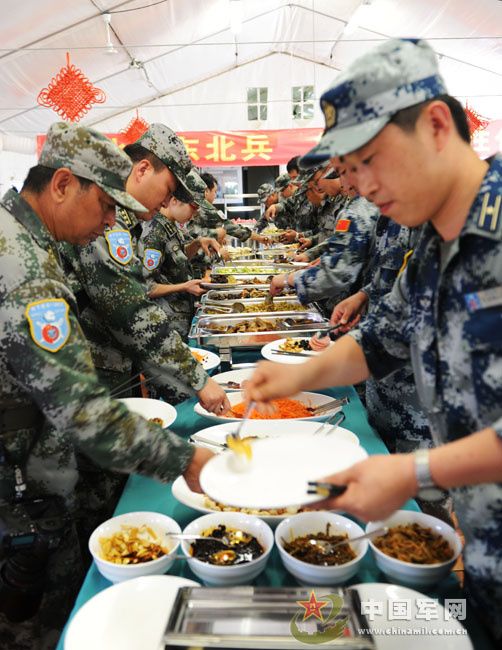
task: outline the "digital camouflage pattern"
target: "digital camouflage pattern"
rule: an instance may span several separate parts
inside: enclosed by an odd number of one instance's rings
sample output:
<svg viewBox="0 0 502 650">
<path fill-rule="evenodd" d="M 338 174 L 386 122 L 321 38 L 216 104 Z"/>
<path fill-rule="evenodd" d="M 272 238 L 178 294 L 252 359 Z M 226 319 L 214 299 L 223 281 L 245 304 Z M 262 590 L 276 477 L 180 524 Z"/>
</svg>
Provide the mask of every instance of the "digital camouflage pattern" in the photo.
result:
<svg viewBox="0 0 502 650">
<path fill-rule="evenodd" d="M 208 378 L 201 365 L 195 360 L 177 332 L 172 330 L 169 320 L 164 311 L 158 304 L 147 297 L 148 286 L 143 277 L 143 265 L 137 254 L 141 226 L 134 213 L 118 208 L 115 227 L 106 233 L 122 231 L 122 235 L 130 237 L 133 253 L 130 263 L 123 265 L 114 258 L 105 237 L 101 236 L 87 246 L 82 247 L 65 244 L 60 247 L 65 269 L 72 273 L 78 285 L 77 299 L 79 303 L 80 323 L 90 344 L 96 369 L 131 374 L 133 366 L 150 378 L 158 393 L 172 403 L 178 403 L 192 396 L 204 386 Z"/>
<path fill-rule="evenodd" d="M 201 236 L 210 237 L 216 237 L 216 228 L 224 228 L 228 235 L 236 238 L 243 242 L 250 238 L 252 231 L 250 228 L 236 223 L 229 219 L 225 219 L 220 212 L 207 201 L 207 205 L 201 206 L 198 212 L 187 224 L 187 230 L 193 238 Z"/>
<path fill-rule="evenodd" d="M 426 41 L 411 39 L 389 39 L 358 58 L 336 77 L 331 87 L 321 95 L 320 103 L 325 119 L 325 130 L 319 143 L 300 159 L 300 166 L 308 168 L 331 157 L 344 155 L 361 147 L 374 137 L 389 121 L 393 115 L 400 110 L 417 104 L 447 92 L 445 84 L 439 72 L 435 53 Z"/>
<path fill-rule="evenodd" d="M 258 199 L 260 204 L 265 204 L 266 200 L 271 196 L 277 192 L 277 190 L 272 184 L 268 183 L 263 183 L 258 187 L 257 191 Z"/>
<path fill-rule="evenodd" d="M 127 155 L 117 148 L 113 142 L 99 132 L 89 128 L 63 122 L 53 123 L 48 132 L 46 140 L 40 155 L 39 164 L 50 168 L 57 169 L 64 167 L 68 168 L 76 175 L 94 182 L 120 205 L 138 212 L 145 212 L 146 208 L 125 191 L 125 184 L 132 168 L 132 164 Z"/>
<path fill-rule="evenodd" d="M 327 250 L 329 238 L 334 235 L 337 220 L 340 213 L 350 202 L 350 198 L 340 192 L 335 196 L 327 196 L 320 207 L 318 215 L 317 226 L 317 232 L 313 234 L 311 238 L 313 246 L 305 251 L 309 261 L 312 261 L 318 258 Z"/>
<path fill-rule="evenodd" d="M 411 363 L 420 400 L 428 418 L 433 439 L 438 444 L 456 440 L 487 427 L 493 427 L 502 439 L 502 350 L 500 333 L 502 324 L 502 216 L 500 209 L 502 193 L 502 155 L 493 158 L 459 237 L 451 242 L 443 242 L 431 224 L 426 225 L 406 269 L 390 293 L 383 298 L 357 331 L 350 333 L 362 345 L 370 371 L 378 380 L 407 363 Z M 451 489 L 455 512 L 467 542 L 463 555 L 469 592 L 496 638 L 502 639 L 502 484 L 483 484 Z"/>
<path fill-rule="evenodd" d="M 287 172 L 281 174 L 277 177 L 276 178 L 274 182 L 275 190 L 280 192 L 290 185 L 293 182 L 291 178 Z"/>
<path fill-rule="evenodd" d="M 373 239 L 376 222 L 379 212 L 375 206 L 362 197 L 355 197 L 339 215 L 334 236 L 329 239 L 326 252 L 322 255 L 318 264 L 295 274 L 295 287 L 301 304 L 307 304 L 313 301 L 326 300 L 326 309 L 330 314 L 333 305 L 360 289 L 365 282 L 364 273 L 369 261 L 369 253 Z"/>
<path fill-rule="evenodd" d="M 131 413 L 119 402 L 111 400 L 105 388 L 99 383 L 92 363 L 90 351 L 76 317 L 77 305 L 60 266 L 55 242 L 39 218 L 20 195 L 10 189 L 0 204 L 0 371 L 2 378 L 0 389 L 0 407 L 38 408 L 43 415 L 40 428 L 5 431 L 1 437 L 10 459 L 25 468 L 24 474 L 27 481 L 27 496 L 62 495 L 72 513 L 76 514 L 80 507 L 75 491 L 78 475 L 75 455 L 77 450 L 99 465 L 121 472 L 145 474 L 163 481 L 170 481 L 186 469 L 193 455 L 193 448 L 180 438 Z M 39 614 L 27 622 L 15 625 L 0 615 L 0 646 L 12 650 L 47 650 L 54 647 L 60 630 L 68 615 L 83 574 L 84 561 L 73 526 L 49 564 L 50 579 Z M 64 300 L 68 306 L 69 337 L 61 349 L 52 353 L 37 345 L 32 337 L 26 315 L 26 307 L 35 301 Z M 0 466 L 0 514 L 14 495 L 14 479 L 11 464 Z"/>
<path fill-rule="evenodd" d="M 139 244 L 140 256 L 143 260 L 143 276 L 159 284 L 178 284 L 192 279 L 192 270 L 191 265 L 185 253 L 185 241 L 178 225 L 161 214 L 156 214 L 153 220 L 143 225 L 143 230 Z M 180 292 L 153 299 L 168 315 L 171 326 L 186 340 L 194 313 L 194 297 L 186 292 Z M 156 250 L 160 252 L 159 262 L 153 270 L 149 266 L 148 250 Z"/>
<path fill-rule="evenodd" d="M 377 381 L 371 378 L 366 381 L 366 406 L 370 423 L 376 429 L 390 451 L 398 453 L 407 453 L 422 447 L 432 447 L 432 442 L 427 418 L 422 408 L 416 390 L 411 365 L 407 364 L 390 376 Z M 412 252 L 421 230 L 403 227 L 381 214 L 377 221 L 369 257 L 370 262 L 366 275 L 370 280 L 362 289 L 369 297 L 367 313 L 370 314 L 384 296 L 391 291 L 404 262 L 405 255 Z"/>
<path fill-rule="evenodd" d="M 180 137 L 170 128 L 160 123 L 152 123 L 147 130 L 134 144 L 139 144 L 158 157 L 175 176 L 177 180 L 176 196 L 182 201 L 188 203 L 193 201 L 193 196 L 186 182 L 186 177 L 192 168 L 192 163 L 187 151 Z"/>
<path fill-rule="evenodd" d="M 193 197 L 193 201 L 201 208 L 211 209 L 212 205 L 205 197 L 205 193 L 207 186 L 196 170 L 192 167 L 186 178 L 186 184 Z"/>
</svg>

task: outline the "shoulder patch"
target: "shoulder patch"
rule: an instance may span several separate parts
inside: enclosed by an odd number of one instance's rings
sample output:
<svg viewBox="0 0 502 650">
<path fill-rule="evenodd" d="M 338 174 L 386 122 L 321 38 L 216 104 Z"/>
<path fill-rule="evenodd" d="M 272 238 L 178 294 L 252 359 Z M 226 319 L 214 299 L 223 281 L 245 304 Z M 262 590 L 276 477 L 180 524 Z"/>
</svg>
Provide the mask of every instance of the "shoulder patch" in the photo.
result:
<svg viewBox="0 0 502 650">
<path fill-rule="evenodd" d="M 342 218 L 338 220 L 338 221 L 335 228 L 335 232 L 346 232 L 350 229 L 351 219 L 346 218 Z"/>
<path fill-rule="evenodd" d="M 105 232 L 105 237 L 107 242 L 110 255 L 114 260 L 123 265 L 129 264 L 133 256 L 133 251 L 131 235 L 128 230 L 122 230 L 113 229 Z"/>
<path fill-rule="evenodd" d="M 36 344 L 43 349 L 50 352 L 56 352 L 64 346 L 70 335 L 71 331 L 71 327 L 69 319 L 69 304 L 63 299 L 50 299 L 31 302 L 27 306 L 25 312 L 29 325 L 31 337 Z"/>
<path fill-rule="evenodd" d="M 158 249 L 150 248 L 146 248 L 144 253 L 143 262 L 144 267 L 149 271 L 155 270 L 159 265 L 162 257 L 162 253 Z"/>
</svg>

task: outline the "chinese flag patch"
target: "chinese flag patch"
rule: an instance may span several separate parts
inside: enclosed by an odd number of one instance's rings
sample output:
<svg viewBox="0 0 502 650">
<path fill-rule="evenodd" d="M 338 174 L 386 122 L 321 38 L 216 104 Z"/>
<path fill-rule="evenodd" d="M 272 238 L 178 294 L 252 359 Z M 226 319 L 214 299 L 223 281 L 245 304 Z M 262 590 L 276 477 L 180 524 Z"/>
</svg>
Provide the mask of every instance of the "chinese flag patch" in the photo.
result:
<svg viewBox="0 0 502 650">
<path fill-rule="evenodd" d="M 337 223 L 335 228 L 335 232 L 346 232 L 349 230 L 350 226 L 351 220 L 346 218 L 341 218 L 343 219 L 339 219 Z"/>
</svg>

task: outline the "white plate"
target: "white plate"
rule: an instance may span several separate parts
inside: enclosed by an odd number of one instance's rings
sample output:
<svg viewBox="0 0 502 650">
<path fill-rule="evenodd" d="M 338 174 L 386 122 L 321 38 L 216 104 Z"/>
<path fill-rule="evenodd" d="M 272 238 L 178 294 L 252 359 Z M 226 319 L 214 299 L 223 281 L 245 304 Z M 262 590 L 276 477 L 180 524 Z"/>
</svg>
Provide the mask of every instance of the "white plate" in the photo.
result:
<svg viewBox="0 0 502 650">
<path fill-rule="evenodd" d="M 117 400 L 122 402 L 129 410 L 147 419 L 156 418 L 160 418 L 163 422 L 162 426 L 165 428 L 169 427 L 176 419 L 177 415 L 176 409 L 168 403 L 161 400 L 146 398 L 122 398 Z"/>
<path fill-rule="evenodd" d="M 299 364 L 307 362 L 309 358 L 305 356 L 286 355 L 274 354 L 274 352 L 280 350 L 280 346 L 286 342 L 287 338 L 282 338 L 266 344 L 262 347 L 261 352 L 262 356 L 267 359 L 276 362 L 287 364 Z M 303 354 L 307 353 L 311 357 L 319 356 L 319 352 L 311 350 L 304 350 Z M 306 340 L 308 337 L 288 337 L 294 340 Z"/>
<path fill-rule="evenodd" d="M 64 644 L 64 650 L 109 650 L 113 649 L 128 650 L 159 650 L 167 621 L 179 588 L 187 586 L 199 586 L 199 583 L 183 578 L 172 576 L 147 576 L 133 579 L 110 587 L 100 592 L 83 605 L 73 618 L 66 632 Z"/>
<path fill-rule="evenodd" d="M 364 583 L 350 587 L 358 590 L 362 602 L 372 600 L 378 603 L 382 603 L 382 614 L 375 612 L 373 621 L 368 621 L 369 626 L 376 630 L 394 629 L 403 631 L 402 633 L 386 634 L 373 634 L 377 650 L 408 650 L 459 650 L 473 650 L 473 646 L 467 634 L 459 633 L 463 628 L 460 622 L 455 619 L 445 620 L 444 609 L 441 604 L 437 603 L 437 612 L 438 618 L 434 620 L 417 619 L 417 598 L 431 600 L 428 596 L 409 588 L 395 585 L 379 583 Z M 389 617 L 388 601 L 407 601 L 411 601 L 411 620 L 397 620 Z M 409 632 L 410 628 L 421 628 L 427 630 L 426 634 L 413 634 Z M 432 633 L 434 629 L 443 631 L 439 633 Z"/>
<path fill-rule="evenodd" d="M 210 351 L 204 349 L 192 347 L 189 349 L 193 352 L 194 351 L 205 356 L 204 360 L 202 364 L 204 370 L 210 370 L 215 368 L 219 366 L 221 361 L 220 357 L 216 354 Z"/>
<path fill-rule="evenodd" d="M 320 427 L 320 423 L 301 420 L 291 420 L 286 427 L 284 421 L 276 421 L 250 420 L 243 428 L 241 432 L 241 436 L 255 436 L 259 438 L 277 438 L 283 436 L 289 436 L 301 434 L 312 434 Z M 227 423 L 210 427 L 199 431 L 191 436 L 192 440 L 197 441 L 202 438 L 217 443 L 224 443 L 228 434 L 234 432 L 236 428 L 235 423 Z M 335 430 L 331 430 L 329 436 L 351 442 L 357 445 L 359 444 L 359 439 L 356 434 L 349 430 L 339 426 Z M 205 446 L 203 442 L 198 442 L 198 445 Z M 214 447 L 207 445 L 208 448 L 214 450 Z M 328 424 L 326 428 L 328 431 Z"/>
<path fill-rule="evenodd" d="M 212 376 L 215 381 L 222 384 L 230 381 L 242 384 L 242 382 L 250 378 L 256 369 L 256 365 L 252 367 L 239 369 L 216 374 Z M 223 386 L 224 390 L 233 392 L 241 389 L 234 389 Z"/>
<path fill-rule="evenodd" d="M 323 405 L 335 398 L 322 394 L 307 392 L 304 392 L 291 396 L 291 399 L 297 400 L 302 402 L 309 407 L 314 407 Z M 198 402 L 194 407 L 195 413 L 210 420 L 215 420 L 221 422 L 240 422 L 242 418 L 226 417 L 214 414 L 207 411 Z M 278 422 L 289 422 L 301 420 L 305 421 L 323 421 L 341 409 L 341 406 L 320 415 L 301 418 L 295 418 L 278 420 L 266 420 L 269 422 L 273 421 Z M 232 406 L 237 404 L 243 401 L 243 393 L 237 391 L 227 395 L 229 401 Z"/>
<path fill-rule="evenodd" d="M 211 508 L 206 504 L 206 495 L 191 491 L 183 477 L 179 476 L 172 484 L 172 494 L 174 498 L 181 503 L 189 507 L 202 513 L 211 513 L 220 512 L 220 510 Z M 299 511 L 294 508 L 290 508 L 290 511 L 280 515 L 262 514 L 263 511 L 257 510 L 251 513 L 258 517 L 274 528 L 284 519 Z M 237 507 L 235 510 L 240 511 Z"/>
<path fill-rule="evenodd" d="M 343 470 L 368 457 L 367 452 L 360 446 L 348 441 L 329 436 L 306 434 L 299 434 L 294 436 L 257 440 L 252 443 L 253 457 L 249 462 L 229 450 L 212 457 L 203 468 L 200 475 L 200 483 L 204 492 L 216 501 L 233 506 L 248 508 L 279 508 L 314 502 L 320 500 L 321 496 L 307 494 L 308 481 L 317 480 Z"/>
</svg>

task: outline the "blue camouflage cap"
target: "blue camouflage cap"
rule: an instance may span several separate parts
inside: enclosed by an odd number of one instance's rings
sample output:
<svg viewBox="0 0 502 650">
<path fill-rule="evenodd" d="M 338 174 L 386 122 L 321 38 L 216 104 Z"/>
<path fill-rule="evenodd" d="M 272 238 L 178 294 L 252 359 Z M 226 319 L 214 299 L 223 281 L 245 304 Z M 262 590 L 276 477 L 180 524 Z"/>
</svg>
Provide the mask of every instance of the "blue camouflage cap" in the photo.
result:
<svg viewBox="0 0 502 650">
<path fill-rule="evenodd" d="M 170 128 L 160 123 L 152 123 L 147 130 L 134 144 L 139 144 L 159 158 L 174 175 L 177 181 L 176 196 L 180 201 L 189 203 L 193 201 L 193 196 L 186 184 L 186 177 L 192 167 L 192 162 L 188 153 L 180 137 Z"/>
<path fill-rule="evenodd" d="M 265 204 L 266 200 L 272 195 L 277 192 L 276 188 L 272 184 L 268 183 L 262 183 L 257 190 L 258 197 L 260 204 Z"/>
<path fill-rule="evenodd" d="M 125 185 L 132 168 L 132 164 L 128 156 L 122 151 L 108 138 L 101 133 L 93 129 L 64 122 L 56 122 L 50 127 L 38 161 L 40 165 L 55 169 L 64 167 L 70 169 L 75 175 L 93 182 L 120 205 L 135 212 L 147 212 L 146 208 L 129 194 L 125 191 Z"/>
<path fill-rule="evenodd" d="M 325 119 L 325 129 L 319 143 L 300 159 L 300 167 L 308 168 L 331 157 L 344 155 L 361 147 L 375 137 L 398 111 L 436 97 L 447 92 L 445 83 L 439 72 L 435 53 L 425 40 L 403 39 L 390 39 L 357 59 L 334 80 L 333 84 L 321 97 L 320 103 Z"/>
</svg>

